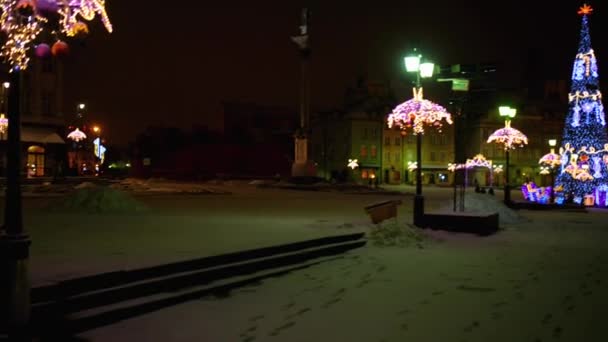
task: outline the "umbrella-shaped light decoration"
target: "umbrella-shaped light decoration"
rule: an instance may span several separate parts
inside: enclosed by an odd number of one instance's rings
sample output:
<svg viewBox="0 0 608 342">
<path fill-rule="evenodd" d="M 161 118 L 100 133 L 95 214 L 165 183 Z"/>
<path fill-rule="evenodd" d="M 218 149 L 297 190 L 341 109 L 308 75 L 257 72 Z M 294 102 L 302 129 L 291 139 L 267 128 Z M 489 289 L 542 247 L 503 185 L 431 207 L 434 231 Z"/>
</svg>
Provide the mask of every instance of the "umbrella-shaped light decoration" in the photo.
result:
<svg viewBox="0 0 608 342">
<path fill-rule="evenodd" d="M 520 131 L 511 127 L 511 121 L 509 120 L 505 122 L 505 127 L 497 130 L 493 134 L 489 136 L 487 142 L 490 143 L 494 142 L 503 145 L 505 150 L 515 149 L 517 146 L 521 147 L 528 144 L 528 138 Z"/>
<path fill-rule="evenodd" d="M 543 166 L 547 166 L 551 168 L 557 167 L 561 165 L 561 156 L 558 154 L 556 154 L 554 149 L 551 149 L 551 152 L 541 157 L 539 161 L 539 164 Z"/>
<path fill-rule="evenodd" d="M 387 121 L 389 129 L 396 126 L 403 130 L 409 127 L 413 127 L 414 134 L 424 134 L 424 124 L 437 127 L 440 131 L 443 125 L 442 120 L 445 120 L 449 125 L 453 123 L 451 116 L 444 107 L 427 100 L 423 99 L 423 89 L 419 87 L 419 90 L 413 89 L 414 98 L 397 106 L 389 116 Z"/>
<path fill-rule="evenodd" d="M 79 142 L 87 138 L 86 134 L 78 129 L 77 127 L 76 129 L 67 135 L 67 139 L 68 138 L 76 142 Z"/>
<path fill-rule="evenodd" d="M 4 114 L 0 114 L 0 133 L 3 134 L 6 132 L 8 125 L 8 120 L 5 116 Z"/>
</svg>

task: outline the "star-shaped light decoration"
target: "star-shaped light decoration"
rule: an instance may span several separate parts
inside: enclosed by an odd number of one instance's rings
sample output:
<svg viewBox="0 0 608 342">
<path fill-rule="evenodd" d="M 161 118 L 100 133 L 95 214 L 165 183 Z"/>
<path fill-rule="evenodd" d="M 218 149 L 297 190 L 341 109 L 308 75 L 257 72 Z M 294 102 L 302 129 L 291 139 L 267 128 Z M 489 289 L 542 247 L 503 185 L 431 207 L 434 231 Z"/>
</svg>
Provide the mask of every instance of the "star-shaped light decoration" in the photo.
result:
<svg viewBox="0 0 608 342">
<path fill-rule="evenodd" d="M 465 168 L 465 164 L 451 163 L 449 163 L 448 166 L 448 171 L 452 172 L 456 172 L 454 171 Z"/>
<path fill-rule="evenodd" d="M 493 165 L 493 172 L 498 174 L 499 173 L 503 172 L 503 165 Z"/>
<path fill-rule="evenodd" d="M 436 127 L 440 130 L 443 125 L 441 120 L 445 120 L 448 124 L 452 124 L 451 114 L 443 107 L 430 101 L 423 99 L 423 91 L 421 87 L 418 92 L 414 89 L 414 95 L 413 99 L 407 101 L 396 107 L 388 117 L 387 121 L 389 129 L 396 126 L 403 130 L 413 126 L 414 134 L 424 134 L 424 125 L 431 125 Z"/>
<path fill-rule="evenodd" d="M 408 162 L 408 169 L 409 171 L 413 171 L 417 169 L 418 168 L 417 164 L 418 166 L 417 162 Z"/>
<path fill-rule="evenodd" d="M 0 114 L 0 133 L 3 134 L 6 132 L 7 128 L 9 123 L 8 124 L 8 119 L 6 118 L 4 114 Z"/>
<path fill-rule="evenodd" d="M 349 159 L 349 163 L 346 165 L 353 170 L 359 167 L 358 160 L 356 159 Z"/>
<path fill-rule="evenodd" d="M 76 129 L 67 135 L 67 139 L 68 138 L 76 142 L 79 142 L 87 138 L 86 134 L 78 129 L 77 127 Z"/>
<path fill-rule="evenodd" d="M 492 142 L 503 145 L 505 150 L 515 149 L 517 146 L 521 147 L 528 144 L 528 139 L 523 133 L 518 130 L 511 127 L 510 121 L 506 121 L 505 127 L 496 131 L 488 137 L 487 143 L 492 143 Z"/>
<path fill-rule="evenodd" d="M 592 14 L 593 10 L 593 8 L 587 4 L 584 4 L 583 6 L 579 8 L 578 14 L 581 15 L 588 15 Z"/>
</svg>

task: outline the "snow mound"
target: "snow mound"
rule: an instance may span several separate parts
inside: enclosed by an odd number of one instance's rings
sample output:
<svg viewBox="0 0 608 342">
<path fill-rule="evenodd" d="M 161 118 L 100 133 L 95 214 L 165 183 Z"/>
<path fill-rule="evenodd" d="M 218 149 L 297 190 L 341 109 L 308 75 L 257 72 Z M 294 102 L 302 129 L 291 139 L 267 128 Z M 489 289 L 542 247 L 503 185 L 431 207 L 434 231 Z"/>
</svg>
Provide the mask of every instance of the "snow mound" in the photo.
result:
<svg viewBox="0 0 608 342">
<path fill-rule="evenodd" d="M 87 187 L 78 190 L 65 197 L 60 203 L 54 205 L 52 209 L 59 210 L 65 210 L 86 212 L 109 213 L 132 213 L 145 211 L 147 208 L 142 204 L 125 193 L 121 191 L 108 187 Z"/>
<path fill-rule="evenodd" d="M 392 219 L 373 226 L 368 235 L 369 240 L 376 246 L 385 247 L 408 247 L 415 246 L 419 248 L 424 248 L 423 243 L 426 237 L 418 231 L 413 225 L 399 222 L 397 219 Z"/>
<path fill-rule="evenodd" d="M 492 195 L 473 193 L 466 193 L 465 198 L 465 213 L 499 213 L 499 221 L 501 225 L 506 224 L 515 224 L 528 221 L 515 211 L 509 208 L 499 199 Z M 451 201 L 440 209 L 444 211 L 453 211 L 453 202 Z"/>
</svg>

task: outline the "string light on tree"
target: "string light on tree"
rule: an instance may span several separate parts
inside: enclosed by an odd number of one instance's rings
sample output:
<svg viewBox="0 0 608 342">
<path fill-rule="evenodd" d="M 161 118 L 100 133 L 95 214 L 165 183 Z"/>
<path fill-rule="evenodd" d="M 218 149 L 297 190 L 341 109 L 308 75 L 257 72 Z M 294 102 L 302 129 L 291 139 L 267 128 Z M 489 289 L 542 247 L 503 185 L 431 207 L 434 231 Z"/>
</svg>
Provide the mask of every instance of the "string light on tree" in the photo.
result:
<svg viewBox="0 0 608 342">
<path fill-rule="evenodd" d="M 0 55 L 9 63 L 11 71 L 25 70 L 29 63 L 28 52 L 43 30 L 48 26 L 55 37 L 59 33 L 54 29 L 55 21 L 48 18 L 53 18 L 54 14 L 58 15 L 58 24 L 60 32 L 69 37 L 83 36 L 89 33 L 88 26 L 79 19 L 90 21 L 99 15 L 108 32 L 112 32 L 113 28 L 105 8 L 105 0 L 0 0 L 0 30 L 6 34 L 6 40 L 0 49 Z M 65 47 L 54 46 L 54 50 L 62 53 L 66 51 Z M 36 54 L 46 54 L 47 48 L 43 45 Z"/>
<path fill-rule="evenodd" d="M 605 197 L 605 193 L 597 189 L 607 189 L 608 181 L 608 134 L 606 130 L 606 124 L 605 113 L 599 83 L 598 65 L 595 53 L 592 47 L 589 26 L 589 17 L 593 12 L 593 8 L 586 4 L 579 9 L 578 14 L 582 16 L 579 46 L 574 62 L 571 80 L 571 90 L 569 96 L 569 109 L 566 116 L 562 144 L 559 150 L 559 158 L 552 157 L 551 162 L 557 164 L 558 159 L 560 166 L 555 186 L 562 190 L 557 201 L 562 202 L 569 197 L 576 203 L 594 203 L 593 198 L 600 196 Z M 595 204 L 604 206 L 606 202 L 599 200 Z"/>
</svg>

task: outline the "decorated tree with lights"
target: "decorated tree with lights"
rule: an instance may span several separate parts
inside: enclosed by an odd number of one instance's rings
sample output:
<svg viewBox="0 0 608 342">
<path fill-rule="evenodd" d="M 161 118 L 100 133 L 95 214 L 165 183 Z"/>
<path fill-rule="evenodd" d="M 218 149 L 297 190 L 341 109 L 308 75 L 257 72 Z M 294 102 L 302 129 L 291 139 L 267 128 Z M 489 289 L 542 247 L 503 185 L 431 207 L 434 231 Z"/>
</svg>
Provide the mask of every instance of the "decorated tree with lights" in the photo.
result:
<svg viewBox="0 0 608 342">
<path fill-rule="evenodd" d="M 582 25 L 579 45 L 573 68 L 571 90 L 569 97 L 569 109 L 566 117 L 562 143 L 560 150 L 561 164 L 555 186 L 560 202 L 566 196 L 571 196 L 576 203 L 595 204 L 606 206 L 605 192 L 608 187 L 608 139 L 604 109 L 602 102 L 602 95 L 599 88 L 599 78 L 597 60 L 592 48 L 589 27 L 589 17 L 594 9 L 585 4 L 578 12 L 582 17 Z"/>
</svg>

